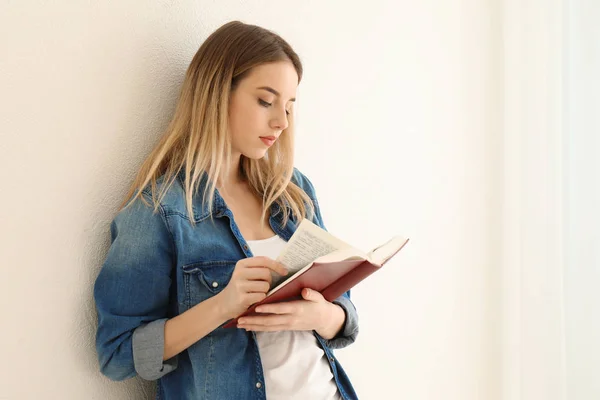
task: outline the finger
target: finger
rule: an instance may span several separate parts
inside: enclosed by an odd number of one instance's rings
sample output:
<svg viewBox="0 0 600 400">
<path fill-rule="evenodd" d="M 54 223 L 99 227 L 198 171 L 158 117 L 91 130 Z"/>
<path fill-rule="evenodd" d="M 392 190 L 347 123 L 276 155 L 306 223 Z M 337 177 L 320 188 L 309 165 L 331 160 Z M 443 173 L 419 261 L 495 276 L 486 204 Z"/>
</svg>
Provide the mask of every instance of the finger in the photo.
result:
<svg viewBox="0 0 600 400">
<path fill-rule="evenodd" d="M 271 270 L 267 268 L 255 267 L 252 267 L 244 269 L 241 275 L 243 278 L 248 280 L 265 281 L 270 285 L 272 281 Z"/>
<path fill-rule="evenodd" d="M 270 326 L 287 325 L 290 323 L 290 318 L 286 315 L 272 315 L 268 316 L 249 316 L 243 317 L 238 320 L 238 325 Z"/>
<path fill-rule="evenodd" d="M 288 272 L 284 265 L 268 257 L 264 256 L 257 256 L 253 257 L 247 258 L 242 261 L 244 266 L 249 267 L 265 267 L 270 269 L 282 276 L 287 275 Z"/>
<path fill-rule="evenodd" d="M 262 313 L 281 314 L 292 314 L 296 312 L 298 308 L 296 302 L 286 302 L 284 303 L 278 303 L 258 306 L 254 311 Z"/>
<path fill-rule="evenodd" d="M 268 282 L 262 281 L 246 281 L 243 286 L 245 291 L 248 293 L 266 293 L 268 292 L 270 288 L 270 284 Z"/>
<path fill-rule="evenodd" d="M 324 300 L 324 298 L 321 293 L 318 292 L 318 291 L 307 288 L 304 288 L 301 293 L 303 298 L 310 301 L 317 302 Z"/>
</svg>

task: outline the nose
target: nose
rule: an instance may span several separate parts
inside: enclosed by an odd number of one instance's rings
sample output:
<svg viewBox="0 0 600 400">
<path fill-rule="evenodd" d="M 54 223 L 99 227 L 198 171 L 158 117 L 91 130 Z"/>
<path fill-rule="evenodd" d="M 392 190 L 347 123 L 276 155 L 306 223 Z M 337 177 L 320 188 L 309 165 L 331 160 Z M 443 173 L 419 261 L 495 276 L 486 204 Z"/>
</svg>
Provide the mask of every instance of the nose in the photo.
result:
<svg viewBox="0 0 600 400">
<path fill-rule="evenodd" d="M 271 121 L 271 128 L 276 129 L 282 131 L 284 130 L 288 127 L 289 123 L 287 114 L 285 110 L 281 110 Z"/>
</svg>

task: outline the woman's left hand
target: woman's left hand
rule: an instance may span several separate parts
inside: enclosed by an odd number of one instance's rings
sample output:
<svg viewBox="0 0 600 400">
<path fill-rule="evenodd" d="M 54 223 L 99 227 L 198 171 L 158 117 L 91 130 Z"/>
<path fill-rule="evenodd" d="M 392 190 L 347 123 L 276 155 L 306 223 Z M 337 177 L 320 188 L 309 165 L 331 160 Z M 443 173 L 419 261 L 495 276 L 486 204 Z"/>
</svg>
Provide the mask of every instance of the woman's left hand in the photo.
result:
<svg viewBox="0 0 600 400">
<path fill-rule="evenodd" d="M 325 339 L 331 339 L 336 336 L 344 324 L 345 320 L 345 312 L 341 307 L 328 301 L 317 291 L 306 288 L 302 290 L 303 300 L 261 305 L 256 308 L 255 312 L 271 314 L 262 316 L 244 316 L 238 320 L 238 327 L 250 331 L 273 331 L 296 330 L 314 330 Z"/>
</svg>

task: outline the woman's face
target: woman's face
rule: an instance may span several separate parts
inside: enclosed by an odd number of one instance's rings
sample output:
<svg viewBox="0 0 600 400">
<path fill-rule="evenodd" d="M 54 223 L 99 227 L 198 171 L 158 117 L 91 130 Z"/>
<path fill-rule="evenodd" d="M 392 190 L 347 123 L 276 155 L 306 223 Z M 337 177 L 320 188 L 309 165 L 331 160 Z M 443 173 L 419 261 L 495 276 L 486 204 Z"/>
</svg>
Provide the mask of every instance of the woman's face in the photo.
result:
<svg viewBox="0 0 600 400">
<path fill-rule="evenodd" d="M 260 65 L 253 68 L 232 93 L 229 106 L 229 124 L 232 141 L 232 155 L 236 157 L 241 154 L 252 159 L 262 158 L 270 147 L 288 125 L 288 113 L 292 113 L 292 105 L 295 100 L 298 83 L 298 76 L 292 63 L 288 61 L 282 61 Z"/>
</svg>

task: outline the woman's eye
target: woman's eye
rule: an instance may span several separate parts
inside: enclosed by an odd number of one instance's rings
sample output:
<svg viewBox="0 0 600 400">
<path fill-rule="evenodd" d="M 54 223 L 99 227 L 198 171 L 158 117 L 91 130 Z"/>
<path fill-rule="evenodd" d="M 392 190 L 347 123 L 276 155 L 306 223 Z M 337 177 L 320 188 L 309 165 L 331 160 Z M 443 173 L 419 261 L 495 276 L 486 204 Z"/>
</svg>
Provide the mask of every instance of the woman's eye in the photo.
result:
<svg viewBox="0 0 600 400">
<path fill-rule="evenodd" d="M 272 106 L 272 103 L 269 103 L 261 99 L 258 99 L 260 105 L 267 107 Z M 291 113 L 291 111 L 287 110 L 286 111 L 286 115 L 290 115 Z"/>
</svg>

